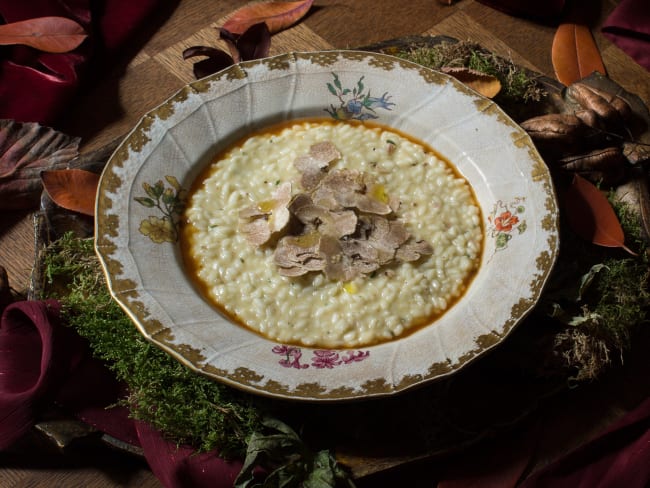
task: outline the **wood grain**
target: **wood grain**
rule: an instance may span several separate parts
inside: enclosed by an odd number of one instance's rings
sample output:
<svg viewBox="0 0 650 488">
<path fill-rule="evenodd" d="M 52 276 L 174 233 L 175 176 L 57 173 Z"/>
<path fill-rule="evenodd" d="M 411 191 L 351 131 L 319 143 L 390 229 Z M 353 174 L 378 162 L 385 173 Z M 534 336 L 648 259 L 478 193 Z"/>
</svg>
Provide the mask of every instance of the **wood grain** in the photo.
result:
<svg viewBox="0 0 650 488">
<path fill-rule="evenodd" d="M 552 77 L 551 48 L 555 27 L 509 16 L 473 0 L 461 0 L 448 7 L 432 0 L 383 0 L 316 0 L 312 10 L 302 23 L 272 37 L 272 54 L 290 51 L 356 47 L 402 36 L 423 34 L 446 35 L 463 40 L 471 40 L 518 64 Z M 110 72 L 95 80 L 77 97 L 60 129 L 82 138 L 84 152 L 99 148 L 130 130 L 144 113 L 152 109 L 192 79 L 191 61 L 182 61 L 181 50 L 196 43 L 221 47 L 216 29 L 231 12 L 246 2 L 236 0 L 185 0 L 168 3 L 168 10 L 161 9 L 134 41 L 131 49 L 115 62 Z M 36 435 L 28 438 L 11 452 L 0 454 L 0 488 L 17 486 L 44 487 L 159 487 L 160 483 L 142 462 L 108 449 L 84 450 L 62 454 L 54 452 Z M 545 461 L 556 455 L 552 444 L 568 449 L 580 439 L 587 438 L 634 403 L 631 399 L 624 407 L 601 401 L 602 392 L 595 388 L 583 393 L 587 399 L 574 405 L 571 399 L 560 399 L 547 414 L 550 424 L 574 426 L 560 444 L 556 439 L 545 446 Z M 0 216 L 0 264 L 7 269 L 11 286 L 19 290 L 27 288 L 33 259 L 33 229 L 30 212 L 7 212 Z M 591 17 L 591 26 L 610 76 L 626 89 L 639 95 L 646 103 L 650 102 L 650 74 L 600 34 L 598 27 L 618 2 L 606 0 L 592 3 L 599 9 Z M 418 486 L 435 486 L 435 464 L 417 465 L 410 473 L 407 469 L 397 477 L 390 474 L 372 476 L 359 482 L 360 487 L 394 486 L 398 481 L 409 486 L 409 480 L 426 476 L 428 481 Z M 599 416 L 584 418 L 579 407 L 595 405 Z M 572 416 L 580 417 L 583 422 L 571 423 Z M 617 385 L 609 385 L 615 393 Z"/>
</svg>

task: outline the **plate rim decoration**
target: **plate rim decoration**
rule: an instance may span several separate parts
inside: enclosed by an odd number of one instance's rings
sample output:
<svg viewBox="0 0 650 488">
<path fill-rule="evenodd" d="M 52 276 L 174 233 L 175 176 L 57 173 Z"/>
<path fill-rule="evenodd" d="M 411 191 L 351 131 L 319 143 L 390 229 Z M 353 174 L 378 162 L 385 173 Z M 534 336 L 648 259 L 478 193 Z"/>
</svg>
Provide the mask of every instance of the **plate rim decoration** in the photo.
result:
<svg viewBox="0 0 650 488">
<path fill-rule="evenodd" d="M 450 76 L 390 55 L 363 51 L 331 50 L 289 53 L 241 63 L 184 86 L 164 102 L 144 115 L 111 156 L 103 171 L 98 188 L 95 218 L 95 246 L 110 292 L 145 338 L 196 372 L 248 392 L 283 399 L 311 401 L 338 401 L 389 396 L 458 372 L 503 341 L 536 305 L 559 253 L 559 212 L 551 175 L 528 134 L 492 101 L 483 97 Z M 483 214 L 484 238 L 481 268 L 464 296 L 442 316 L 444 324 L 436 329 L 437 322 L 390 342 L 358 348 L 333 350 L 277 343 L 226 320 L 199 295 L 181 268 L 176 233 L 184 196 L 195 175 L 215 153 L 254 127 L 268 125 L 268 121 L 315 116 L 373 121 L 393 127 L 427 143 L 453 163 L 470 182 L 483 182 L 474 188 Z M 374 90 L 376 106 L 349 103 L 339 95 L 337 105 L 327 98 L 341 84 L 353 84 L 361 79 Z M 255 114 L 250 106 L 242 106 L 242 123 L 229 126 L 213 112 L 223 107 L 232 91 L 244 87 L 244 95 L 255 102 Z M 499 297 L 499 290 L 490 290 L 485 269 L 490 270 L 505 299 L 487 314 L 499 323 L 486 323 L 476 306 Z M 282 108 L 270 98 L 264 99 L 261 82 L 287 88 L 290 105 Z M 432 109 L 454 103 L 449 120 L 432 128 L 425 122 Z M 197 145 L 185 146 L 178 141 L 193 131 L 192 117 L 203 118 Z M 400 106 L 399 85 L 409 82 L 422 97 Z M 296 87 L 317 83 L 314 107 L 306 103 Z M 520 259 L 525 270 L 504 270 L 508 257 Z M 147 259 L 159 264 L 160 280 L 154 281 Z M 187 302 L 187 313 L 171 301 L 174 293 Z M 468 127 L 477 134 L 475 139 L 459 143 Z M 503 168 L 487 160 L 497 154 L 505 160 Z M 513 190 L 512 180 L 522 184 L 521 190 Z M 201 138 L 202 133 L 213 135 L 214 139 Z"/>
</svg>

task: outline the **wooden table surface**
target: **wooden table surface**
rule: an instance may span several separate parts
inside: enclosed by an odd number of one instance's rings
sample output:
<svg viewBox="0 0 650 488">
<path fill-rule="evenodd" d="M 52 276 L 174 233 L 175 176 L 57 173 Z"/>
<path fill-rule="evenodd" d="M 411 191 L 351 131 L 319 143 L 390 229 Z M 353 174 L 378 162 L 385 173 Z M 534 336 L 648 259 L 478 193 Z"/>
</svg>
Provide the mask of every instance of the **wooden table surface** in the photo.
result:
<svg viewBox="0 0 650 488">
<path fill-rule="evenodd" d="M 316 0 L 308 16 L 296 26 L 273 36 L 271 54 L 292 51 L 358 47 L 406 35 L 447 35 L 460 40 L 472 40 L 520 65 L 552 77 L 551 48 L 555 27 L 509 16 L 473 0 L 460 0 L 448 6 L 434 0 Z M 144 113 L 153 108 L 193 78 L 191 61 L 183 61 L 181 54 L 183 48 L 198 44 L 221 47 L 216 29 L 231 12 L 246 2 L 236 0 L 181 0 L 159 10 L 112 72 L 81 94 L 70 108 L 63 126 L 57 128 L 70 134 L 82 137 L 82 152 L 96 149 L 126 133 Z M 122 486 L 153 487 L 161 485 L 141 460 L 100 448 L 83 446 L 65 454 L 60 453 L 37 435 L 32 434 L 8 453 L 0 453 L 0 487 L 26 486 L 35 487 L 112 487 Z M 4 212 L 0 217 L 0 264 L 7 269 L 11 287 L 21 292 L 27 288 L 33 260 L 34 236 L 30 212 Z M 596 6 L 592 28 L 610 77 L 626 89 L 639 95 L 646 103 L 650 103 L 650 74 L 599 33 L 601 24 L 618 2 L 611 0 L 588 3 Z M 625 409 L 619 405 L 610 405 L 589 415 L 577 415 L 572 427 L 576 432 L 576 438 L 584 438 Z M 569 408 L 577 412 L 589 410 L 590 394 L 588 389 L 571 398 Z M 388 474 L 361 482 L 360 486 L 391 486 L 403 475 Z M 411 470 L 421 483 L 414 482 L 409 486 L 434 486 L 434 479 L 426 479 L 429 467 L 420 465 Z M 565 399 L 560 399 L 554 408 L 566 411 Z M 639 399 L 622 398 L 621 402 L 633 403 Z"/>
</svg>

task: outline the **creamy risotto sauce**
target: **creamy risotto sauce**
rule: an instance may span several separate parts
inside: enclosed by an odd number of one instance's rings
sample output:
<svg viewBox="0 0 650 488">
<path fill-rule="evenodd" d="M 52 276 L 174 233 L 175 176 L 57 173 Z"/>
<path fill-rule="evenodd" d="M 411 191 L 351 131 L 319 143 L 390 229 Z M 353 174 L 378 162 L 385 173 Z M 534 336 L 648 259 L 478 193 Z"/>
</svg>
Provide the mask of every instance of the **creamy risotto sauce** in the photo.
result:
<svg viewBox="0 0 650 488">
<path fill-rule="evenodd" d="M 182 248 L 188 268 L 208 299 L 235 321 L 274 341 L 318 347 L 357 347 L 390 340 L 435 320 L 462 295 L 478 266 L 482 247 L 481 214 L 468 183 L 429 148 L 382 126 L 315 120 L 289 124 L 252 136 L 220 156 L 197 181 L 188 200 L 183 223 Z M 399 198 L 399 207 L 395 213 L 411 235 L 428 242 L 433 252 L 416 261 L 394 263 L 348 282 L 332 281 L 319 271 L 295 277 L 282 276 L 274 262 L 272 245 L 253 246 L 240 231 L 240 212 L 256 202 L 266 202 L 279 185 L 290 182 L 295 194 L 300 188 L 300 176 L 294 164 L 296 158 L 309 153 L 311 146 L 329 140 L 342 155 L 330 169 L 350 169 L 370 174 L 391 195 Z"/>
</svg>

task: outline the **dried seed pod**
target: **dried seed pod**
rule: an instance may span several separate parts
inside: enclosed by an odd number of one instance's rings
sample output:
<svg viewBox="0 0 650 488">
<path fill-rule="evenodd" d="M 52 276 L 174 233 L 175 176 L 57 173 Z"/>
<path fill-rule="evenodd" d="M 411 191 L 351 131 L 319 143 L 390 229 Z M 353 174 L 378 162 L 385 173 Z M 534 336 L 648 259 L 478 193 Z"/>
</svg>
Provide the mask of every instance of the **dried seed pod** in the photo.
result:
<svg viewBox="0 0 650 488">
<path fill-rule="evenodd" d="M 620 147 L 608 147 L 610 148 L 599 149 L 578 155 L 574 155 L 558 159 L 556 162 L 563 171 L 576 172 L 587 179 L 595 183 L 601 183 L 606 186 L 614 185 L 622 180 L 626 173 L 627 165 L 626 167 L 627 160 L 623 154 Z"/>
<path fill-rule="evenodd" d="M 593 110 L 598 116 L 605 120 L 611 120 L 618 117 L 618 113 L 608 100 L 601 95 L 602 92 L 582 83 L 578 82 L 571 85 L 567 88 L 567 94 L 577 102 L 584 108 Z"/>
<path fill-rule="evenodd" d="M 555 158 L 570 154 L 582 153 L 599 145 L 602 134 L 601 132 L 587 125 L 574 114 L 548 114 L 528 119 L 520 124 L 528 133 L 544 156 L 548 158 Z"/>
<path fill-rule="evenodd" d="M 594 110 L 590 109 L 584 109 L 575 112 L 575 116 L 579 119 L 586 125 L 590 127 L 599 129 L 602 128 L 601 125 L 600 120 L 597 114 Z"/>
<path fill-rule="evenodd" d="M 619 96 L 615 96 L 610 102 L 619 114 L 624 121 L 628 121 L 632 115 L 632 110 L 629 104 L 624 99 Z"/>
<path fill-rule="evenodd" d="M 581 135 L 583 123 L 578 117 L 572 114 L 547 114 L 529 119 L 521 123 L 521 127 L 526 130 L 533 140 L 565 140 L 568 138 L 573 140 Z"/>
<path fill-rule="evenodd" d="M 628 103 L 622 98 L 617 95 L 598 89 L 580 82 L 571 85 L 567 89 L 567 95 L 578 103 L 582 108 L 593 110 L 601 120 L 602 127 L 623 134 L 627 133 L 626 124 L 632 115 L 632 110 Z"/>
</svg>

